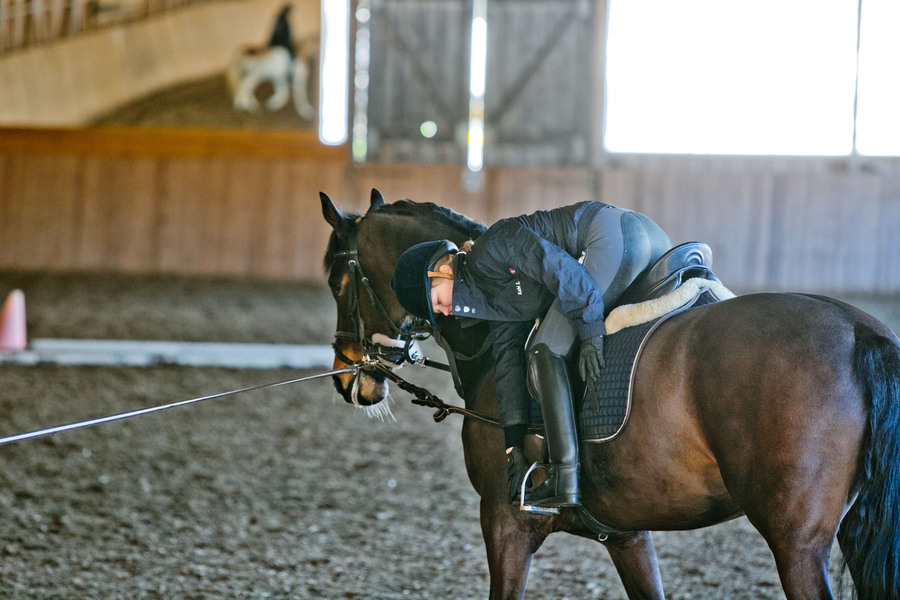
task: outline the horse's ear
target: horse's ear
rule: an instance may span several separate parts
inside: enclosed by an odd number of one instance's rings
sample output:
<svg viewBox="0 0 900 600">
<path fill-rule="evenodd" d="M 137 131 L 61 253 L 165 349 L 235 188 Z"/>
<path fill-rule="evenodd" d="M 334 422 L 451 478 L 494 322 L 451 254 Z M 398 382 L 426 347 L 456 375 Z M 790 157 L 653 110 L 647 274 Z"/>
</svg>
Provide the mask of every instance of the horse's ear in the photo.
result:
<svg viewBox="0 0 900 600">
<path fill-rule="evenodd" d="M 343 235 L 344 227 L 344 217 L 336 207 L 330 198 L 323 192 L 319 192 L 322 208 L 324 218 L 332 227 L 339 236 Z"/>
<path fill-rule="evenodd" d="M 379 190 L 373 188 L 371 191 L 369 212 L 370 211 L 374 210 L 384 205 L 385 201 L 383 196 Z"/>
</svg>

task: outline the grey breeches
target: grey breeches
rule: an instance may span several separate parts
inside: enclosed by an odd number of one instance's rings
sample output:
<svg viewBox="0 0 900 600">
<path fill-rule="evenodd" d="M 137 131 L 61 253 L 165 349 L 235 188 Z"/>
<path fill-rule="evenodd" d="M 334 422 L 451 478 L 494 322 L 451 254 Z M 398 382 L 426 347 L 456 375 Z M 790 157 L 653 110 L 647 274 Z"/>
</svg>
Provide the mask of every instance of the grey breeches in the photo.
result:
<svg viewBox="0 0 900 600">
<path fill-rule="evenodd" d="M 643 214 L 614 207 L 606 207 L 578 225 L 579 236 L 582 240 L 583 265 L 602 292 L 606 314 L 612 308 L 619 297 L 634 279 L 671 247 L 668 236 L 660 227 Z M 560 308 L 560 302 L 556 299 L 529 342 L 529 348 L 539 343 L 546 344 L 553 353 L 562 356 L 568 355 L 578 336 L 573 324 Z"/>
</svg>

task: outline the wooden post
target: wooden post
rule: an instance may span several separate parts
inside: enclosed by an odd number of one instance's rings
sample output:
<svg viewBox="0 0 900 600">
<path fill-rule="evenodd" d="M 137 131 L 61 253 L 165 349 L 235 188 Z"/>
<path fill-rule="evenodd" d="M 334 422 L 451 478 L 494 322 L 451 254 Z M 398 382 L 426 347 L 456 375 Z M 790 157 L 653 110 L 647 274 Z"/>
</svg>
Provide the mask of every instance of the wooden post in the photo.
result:
<svg viewBox="0 0 900 600">
<path fill-rule="evenodd" d="M 28 10 L 28 32 L 27 39 L 29 42 L 40 43 L 47 41 L 49 37 L 47 25 L 47 11 L 43 0 L 30 0 Z"/>
<path fill-rule="evenodd" d="M 10 42 L 9 35 L 11 16 L 9 8 L 9 0 L 0 0 L 0 52 L 6 50 Z"/>
<path fill-rule="evenodd" d="M 26 0 L 12 0 L 12 10 L 10 27 L 11 48 L 18 48 L 24 45 L 25 41 L 26 25 L 26 20 L 28 9 L 26 4 Z"/>
</svg>

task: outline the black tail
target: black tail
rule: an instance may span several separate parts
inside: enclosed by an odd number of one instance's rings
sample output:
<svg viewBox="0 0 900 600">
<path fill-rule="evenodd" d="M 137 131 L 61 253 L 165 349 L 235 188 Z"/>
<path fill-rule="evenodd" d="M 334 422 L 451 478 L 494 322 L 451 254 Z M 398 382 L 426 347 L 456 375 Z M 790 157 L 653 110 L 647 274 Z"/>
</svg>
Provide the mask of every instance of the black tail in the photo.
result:
<svg viewBox="0 0 900 600">
<path fill-rule="evenodd" d="M 879 335 L 867 326 L 857 325 L 855 368 L 856 375 L 865 387 L 870 400 L 868 425 L 862 450 L 859 478 L 860 493 L 839 527 L 838 539 L 844 558 L 843 568 L 849 570 L 859 598 L 866 600 L 897 600 L 900 596 L 900 348 L 892 339 Z"/>
</svg>

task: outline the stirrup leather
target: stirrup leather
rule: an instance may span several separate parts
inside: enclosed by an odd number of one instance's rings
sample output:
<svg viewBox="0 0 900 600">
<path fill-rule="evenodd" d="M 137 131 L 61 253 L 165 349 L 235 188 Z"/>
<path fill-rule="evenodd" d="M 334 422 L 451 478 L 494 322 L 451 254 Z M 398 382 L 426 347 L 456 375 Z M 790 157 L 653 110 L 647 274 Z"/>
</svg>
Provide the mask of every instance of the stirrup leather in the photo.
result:
<svg viewBox="0 0 900 600">
<path fill-rule="evenodd" d="M 560 509 L 553 507 L 540 507 L 526 504 L 525 497 L 527 483 L 532 472 L 538 469 L 546 469 L 547 467 L 542 465 L 538 462 L 533 463 L 524 476 L 520 491 L 520 506 L 518 510 L 540 515 L 556 515 L 560 513 Z"/>
</svg>

